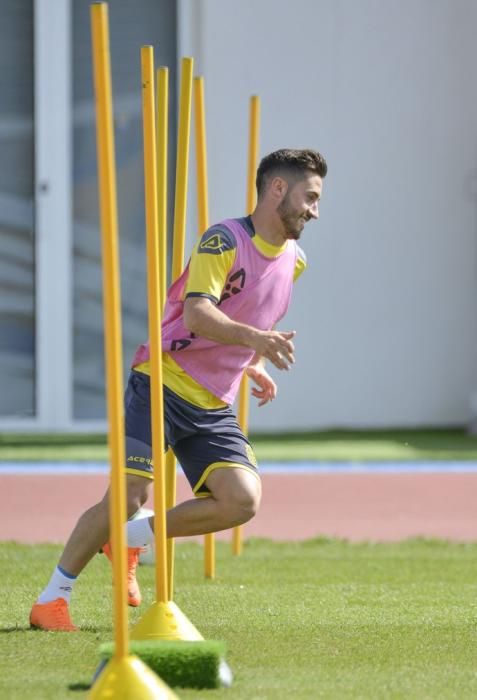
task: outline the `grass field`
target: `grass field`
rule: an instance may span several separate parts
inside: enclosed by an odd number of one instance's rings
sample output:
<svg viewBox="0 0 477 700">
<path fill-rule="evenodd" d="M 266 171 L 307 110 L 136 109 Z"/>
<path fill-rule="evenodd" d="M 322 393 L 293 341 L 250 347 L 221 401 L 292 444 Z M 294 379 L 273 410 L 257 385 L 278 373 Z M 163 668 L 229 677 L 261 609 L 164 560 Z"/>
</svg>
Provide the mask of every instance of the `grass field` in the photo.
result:
<svg viewBox="0 0 477 700">
<path fill-rule="evenodd" d="M 225 639 L 229 649 L 227 659 L 236 677 L 233 688 L 213 691 L 177 690 L 180 699 L 208 698 L 212 700 L 359 699 L 464 699 L 477 697 L 476 647 L 477 643 L 477 596 L 476 571 L 477 545 L 415 540 L 397 544 L 354 544 L 324 540 L 283 544 L 251 539 L 240 558 L 231 556 L 229 545 L 218 543 L 217 580 L 203 580 L 201 546 L 193 544 L 178 544 L 175 602 L 207 639 Z M 30 546 L 0 542 L 0 698 L 10 700 L 83 699 L 97 663 L 99 643 L 111 639 L 111 595 L 109 563 L 98 555 L 77 582 L 72 608 L 74 621 L 84 629 L 78 634 L 55 634 L 29 630 L 27 621 L 31 603 L 48 578 L 60 552 L 56 545 Z M 139 576 L 145 598 L 142 608 L 129 613 L 132 622 L 153 602 L 153 568 L 141 567 Z"/>
<path fill-rule="evenodd" d="M 477 436 L 457 430 L 395 430 L 311 432 L 270 435 L 256 434 L 251 437 L 258 459 L 264 461 L 366 461 L 467 460 L 477 461 Z M 108 455 L 105 435 L 41 435 L 5 434 L 0 436 L 0 460 L 65 461 L 106 461 Z"/>
</svg>

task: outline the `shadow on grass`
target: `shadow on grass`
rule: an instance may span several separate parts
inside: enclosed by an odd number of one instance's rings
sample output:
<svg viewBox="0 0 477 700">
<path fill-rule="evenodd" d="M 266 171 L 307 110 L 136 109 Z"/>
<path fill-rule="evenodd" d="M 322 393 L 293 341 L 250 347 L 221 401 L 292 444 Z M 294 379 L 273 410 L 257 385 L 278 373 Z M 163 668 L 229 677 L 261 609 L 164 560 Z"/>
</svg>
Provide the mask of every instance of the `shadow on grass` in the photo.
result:
<svg viewBox="0 0 477 700">
<path fill-rule="evenodd" d="M 4 634 L 8 634 L 18 632 L 37 631 L 39 631 L 34 628 L 31 628 L 29 624 L 28 625 L 11 627 L 0 628 L 0 633 Z"/>
<path fill-rule="evenodd" d="M 424 546 L 430 548 L 450 547 L 454 549 L 468 550 L 476 547 L 477 541 L 459 541 L 444 538 L 420 536 L 407 537 L 397 542 L 389 542 L 377 540 L 365 539 L 357 541 L 344 538 L 322 535 L 318 535 L 303 540 L 283 541 L 262 537 L 249 537 L 244 543 L 244 550 L 260 549 L 264 547 L 270 547 L 278 551 L 281 548 L 293 548 L 297 550 L 319 547 L 323 548 L 340 546 L 356 550 L 365 547 L 387 549 L 394 546 L 398 548 L 403 545 L 419 548 Z"/>
<path fill-rule="evenodd" d="M 83 692 L 88 690 L 92 687 L 92 683 L 91 682 L 81 681 L 77 681 L 79 682 L 72 683 L 67 686 L 68 690 L 73 691 L 79 691 Z"/>
<path fill-rule="evenodd" d="M 44 634 L 46 631 L 40 628 L 32 627 L 28 624 L 20 626 L 19 625 L 10 627 L 0 627 L 0 634 L 22 633 L 27 632 Z M 96 626 L 86 625 L 80 627 L 80 632 L 92 634 L 111 633 L 111 627 L 106 625 L 104 626 Z"/>
</svg>

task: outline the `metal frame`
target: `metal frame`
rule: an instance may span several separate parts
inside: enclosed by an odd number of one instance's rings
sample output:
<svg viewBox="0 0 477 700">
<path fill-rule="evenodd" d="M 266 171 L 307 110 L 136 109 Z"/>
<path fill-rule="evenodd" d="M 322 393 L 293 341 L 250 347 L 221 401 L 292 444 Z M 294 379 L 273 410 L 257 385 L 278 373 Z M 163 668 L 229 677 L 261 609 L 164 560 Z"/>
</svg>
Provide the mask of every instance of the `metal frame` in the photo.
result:
<svg viewBox="0 0 477 700">
<path fill-rule="evenodd" d="M 36 263 L 36 407 L 38 427 L 46 429 L 69 429 L 72 421 L 72 210 L 71 67 L 71 9 L 69 1 L 59 3 L 54 0 L 34 0 L 35 114 L 35 228 Z"/>
<path fill-rule="evenodd" d="M 19 417 L 0 419 L 0 429 L 12 431 L 71 429 L 71 336 L 72 332 L 71 313 L 72 292 L 70 271 L 72 262 L 71 169 L 72 164 L 71 143 L 71 104 L 70 93 L 71 77 L 70 0 L 58 3 L 54 0 L 33 0 L 34 22 L 34 169 L 35 303 L 35 418 L 23 419 Z"/>
</svg>

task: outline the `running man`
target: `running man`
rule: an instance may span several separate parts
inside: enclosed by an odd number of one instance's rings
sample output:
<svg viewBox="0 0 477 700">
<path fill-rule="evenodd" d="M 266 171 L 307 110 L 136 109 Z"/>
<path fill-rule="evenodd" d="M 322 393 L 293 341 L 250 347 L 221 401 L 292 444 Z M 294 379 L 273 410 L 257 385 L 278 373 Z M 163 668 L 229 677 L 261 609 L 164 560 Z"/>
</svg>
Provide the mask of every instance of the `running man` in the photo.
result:
<svg viewBox="0 0 477 700">
<path fill-rule="evenodd" d="M 167 511 L 167 534 L 172 538 L 216 532 L 245 523 L 255 515 L 261 499 L 261 485 L 253 449 L 240 428 L 231 408 L 244 370 L 255 385 L 251 390 L 261 406 L 276 398 L 277 386 L 265 368 L 265 359 L 281 370 L 289 370 L 294 361 L 294 331 L 273 330 L 288 309 L 294 281 L 306 267 L 305 257 L 297 242 L 306 223 L 319 217 L 319 203 L 328 164 L 317 151 L 282 149 L 263 158 L 257 172 L 257 206 L 250 217 L 222 221 L 205 232 L 195 247 L 183 275 L 169 288 L 162 327 L 165 438 L 177 457 L 195 496 Z M 102 500 L 80 516 L 50 580 L 31 610 L 30 625 L 47 630 L 76 631 L 69 614 L 70 595 L 77 577 L 98 550 L 110 556 L 108 491 Z M 125 395 L 127 508 L 130 519 L 146 501 L 153 476 L 150 417 L 149 348 L 147 343 L 137 349 Z M 128 604 L 138 606 L 142 600 L 135 574 L 140 548 L 153 541 L 154 517 L 128 521 Z"/>
</svg>

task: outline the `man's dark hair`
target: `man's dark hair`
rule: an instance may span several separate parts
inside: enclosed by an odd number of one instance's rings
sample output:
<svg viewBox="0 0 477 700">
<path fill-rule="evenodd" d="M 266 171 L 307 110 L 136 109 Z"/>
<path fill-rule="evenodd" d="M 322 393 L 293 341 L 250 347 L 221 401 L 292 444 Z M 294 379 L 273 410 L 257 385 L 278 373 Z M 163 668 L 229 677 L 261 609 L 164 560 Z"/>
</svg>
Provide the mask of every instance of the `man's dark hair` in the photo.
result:
<svg viewBox="0 0 477 700">
<path fill-rule="evenodd" d="M 264 157 L 261 161 L 257 171 L 256 182 L 257 193 L 258 197 L 263 193 L 267 181 L 277 176 L 282 176 L 286 179 L 291 179 L 297 181 L 304 178 L 309 173 L 314 173 L 323 178 L 327 175 L 327 164 L 325 159 L 319 152 L 309 149 L 280 149 Z"/>
</svg>

